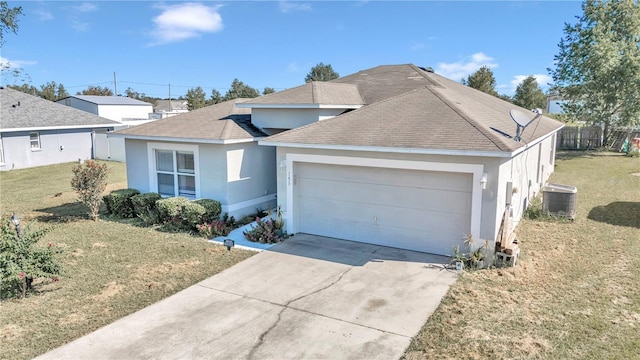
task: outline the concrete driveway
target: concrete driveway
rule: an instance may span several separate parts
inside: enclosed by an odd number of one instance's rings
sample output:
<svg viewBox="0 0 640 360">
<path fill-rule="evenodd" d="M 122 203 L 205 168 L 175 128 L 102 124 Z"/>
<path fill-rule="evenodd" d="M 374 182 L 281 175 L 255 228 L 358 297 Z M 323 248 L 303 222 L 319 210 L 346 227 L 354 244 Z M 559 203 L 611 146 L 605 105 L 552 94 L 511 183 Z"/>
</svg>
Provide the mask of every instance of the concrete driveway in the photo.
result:
<svg viewBox="0 0 640 360">
<path fill-rule="evenodd" d="M 399 358 L 455 280 L 455 272 L 442 269 L 442 264 L 448 261 L 447 257 L 301 234 L 287 240 L 185 290 L 70 343 L 43 355 L 39 359 L 277 359 L 297 358 L 366 359 L 390 359 Z"/>
</svg>

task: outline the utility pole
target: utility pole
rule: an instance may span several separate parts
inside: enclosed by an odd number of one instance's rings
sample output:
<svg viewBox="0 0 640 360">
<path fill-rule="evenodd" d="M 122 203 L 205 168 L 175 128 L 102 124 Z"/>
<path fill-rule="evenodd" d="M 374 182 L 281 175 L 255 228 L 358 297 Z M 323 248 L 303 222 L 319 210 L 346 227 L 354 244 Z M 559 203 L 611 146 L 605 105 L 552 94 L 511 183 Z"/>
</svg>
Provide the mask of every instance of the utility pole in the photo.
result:
<svg viewBox="0 0 640 360">
<path fill-rule="evenodd" d="M 169 82 L 168 86 L 169 94 L 169 108 L 171 112 L 172 110 L 171 93 L 171 87 Z"/>
<path fill-rule="evenodd" d="M 116 73 L 114 70 L 114 95 L 117 96 L 118 96 L 117 87 Z"/>
</svg>

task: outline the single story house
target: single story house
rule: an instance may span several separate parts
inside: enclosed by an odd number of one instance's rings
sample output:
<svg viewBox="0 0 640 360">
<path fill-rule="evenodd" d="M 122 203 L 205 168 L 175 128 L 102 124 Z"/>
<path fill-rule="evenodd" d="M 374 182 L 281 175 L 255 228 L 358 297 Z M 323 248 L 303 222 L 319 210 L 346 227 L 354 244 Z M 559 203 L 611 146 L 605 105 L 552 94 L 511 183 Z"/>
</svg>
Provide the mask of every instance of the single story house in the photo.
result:
<svg viewBox="0 0 640 360">
<path fill-rule="evenodd" d="M 153 113 L 151 114 L 151 118 L 156 119 L 160 119 L 186 113 L 189 111 L 188 106 L 188 102 L 185 100 L 175 100 L 156 100 Z"/>
<path fill-rule="evenodd" d="M 120 123 L 18 91 L 12 89 L 0 87 L 0 105 L 1 109 L 0 136 L 0 171 L 69 162 L 94 158 L 95 150 L 95 138 L 96 132 L 112 131 Z"/>
<path fill-rule="evenodd" d="M 275 196 L 284 216 L 287 232 L 293 234 L 300 232 L 439 254 L 448 255 L 470 235 L 478 245 L 496 240 L 506 209 L 514 225 L 518 222 L 532 197 L 536 195 L 553 171 L 556 134 L 563 124 L 543 115 L 523 130 L 520 141 L 515 141 L 516 125 L 509 113 L 513 108 L 534 119 L 532 112 L 434 73 L 431 69 L 406 64 L 380 66 L 324 83 L 316 82 L 237 103 L 230 113 L 246 110 L 246 125 L 255 129 L 241 146 L 243 150 L 242 164 L 247 157 L 261 156 L 252 165 L 273 160 L 268 166 L 247 168 L 245 175 L 262 179 L 251 183 L 255 192 L 265 188 L 265 195 Z M 179 124 L 187 114 L 168 119 L 173 124 L 156 134 L 157 144 L 127 148 L 127 168 L 149 167 L 147 185 L 142 190 L 159 191 L 158 175 L 164 174 L 157 150 L 181 142 L 198 160 L 200 176 L 195 177 L 196 188 L 225 187 L 224 178 L 208 176 L 213 169 L 237 169 L 239 159 L 209 156 L 209 150 L 184 133 Z M 199 127 L 200 137 L 213 136 L 219 143 L 221 135 Z M 128 144 L 132 139 L 130 129 L 122 132 Z M 178 165 L 180 148 L 176 148 L 173 163 Z M 202 197 L 202 191 L 192 197 Z M 271 187 L 275 182 L 275 195 Z"/>
</svg>

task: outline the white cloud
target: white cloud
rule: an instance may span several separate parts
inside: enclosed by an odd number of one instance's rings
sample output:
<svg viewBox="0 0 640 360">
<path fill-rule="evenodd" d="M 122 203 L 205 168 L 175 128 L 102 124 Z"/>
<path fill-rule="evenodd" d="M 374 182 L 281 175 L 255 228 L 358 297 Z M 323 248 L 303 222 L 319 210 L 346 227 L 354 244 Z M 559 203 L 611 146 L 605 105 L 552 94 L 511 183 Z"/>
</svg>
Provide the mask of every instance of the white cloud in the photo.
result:
<svg viewBox="0 0 640 360">
<path fill-rule="evenodd" d="M 154 27 L 152 33 L 155 38 L 155 45 L 184 40 L 200 36 L 203 33 L 220 31 L 223 27 L 222 19 L 218 11 L 220 5 L 210 7 L 196 3 L 185 3 L 183 4 L 165 6 L 161 6 L 162 13 L 153 19 Z"/>
<path fill-rule="evenodd" d="M 552 80 L 551 76 L 544 74 L 533 74 L 532 76 L 535 78 L 537 82 L 539 87 L 543 89 L 548 87 L 548 84 L 552 82 Z M 530 75 L 518 75 L 514 76 L 514 78 L 511 82 L 511 88 L 512 88 L 514 92 L 518 85 Z"/>
<path fill-rule="evenodd" d="M 410 48 L 411 51 L 414 52 L 418 51 L 424 48 L 426 46 L 422 43 L 415 43 L 411 45 Z"/>
<path fill-rule="evenodd" d="M 444 76 L 456 81 L 463 79 L 477 70 L 482 66 L 486 66 L 492 69 L 500 66 L 496 63 L 495 63 L 493 58 L 488 56 L 482 52 L 478 52 L 460 61 L 452 63 L 438 63 L 436 72 Z"/>
<path fill-rule="evenodd" d="M 42 9 L 37 9 L 33 11 L 37 16 L 40 21 L 46 21 L 54 19 L 54 17 L 52 13 L 46 10 Z"/>
<path fill-rule="evenodd" d="M 15 69 L 20 68 L 24 66 L 34 65 L 37 64 L 37 61 L 27 60 L 10 60 L 1 56 L 0 57 L 0 67 L 5 68 Z"/>
<path fill-rule="evenodd" d="M 72 26 L 73 29 L 78 32 L 84 32 L 88 30 L 90 26 L 91 25 L 87 22 L 80 21 L 78 20 L 74 20 L 71 26 Z"/>
<path fill-rule="evenodd" d="M 86 2 L 82 3 L 73 7 L 74 10 L 81 12 L 90 12 L 98 10 L 98 7 L 94 4 Z"/>
<path fill-rule="evenodd" d="M 303 3 L 288 1 L 279 1 L 279 7 L 281 12 L 283 13 L 287 13 L 297 11 L 307 11 L 312 10 L 312 7 L 310 3 Z"/>
</svg>

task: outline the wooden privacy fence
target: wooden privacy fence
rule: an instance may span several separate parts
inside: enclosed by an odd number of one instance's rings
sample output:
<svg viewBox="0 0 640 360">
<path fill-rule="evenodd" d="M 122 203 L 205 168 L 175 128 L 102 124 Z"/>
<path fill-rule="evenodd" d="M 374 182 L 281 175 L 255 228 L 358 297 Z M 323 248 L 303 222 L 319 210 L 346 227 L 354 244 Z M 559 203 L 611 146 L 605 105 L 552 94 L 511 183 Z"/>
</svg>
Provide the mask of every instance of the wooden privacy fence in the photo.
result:
<svg viewBox="0 0 640 360">
<path fill-rule="evenodd" d="M 603 131 L 601 127 L 597 126 L 586 126 L 584 127 L 564 127 L 558 134 L 556 145 L 556 150 L 589 150 L 596 149 L 603 146 Z M 613 151 L 621 151 L 625 140 L 640 137 L 640 130 L 615 129 L 610 132 L 608 141 Z"/>
<path fill-rule="evenodd" d="M 589 126 L 585 127 L 563 127 L 558 134 L 556 145 L 556 149 L 561 150 L 582 150 L 595 149 L 602 146 L 602 128 L 595 126 Z"/>
</svg>

